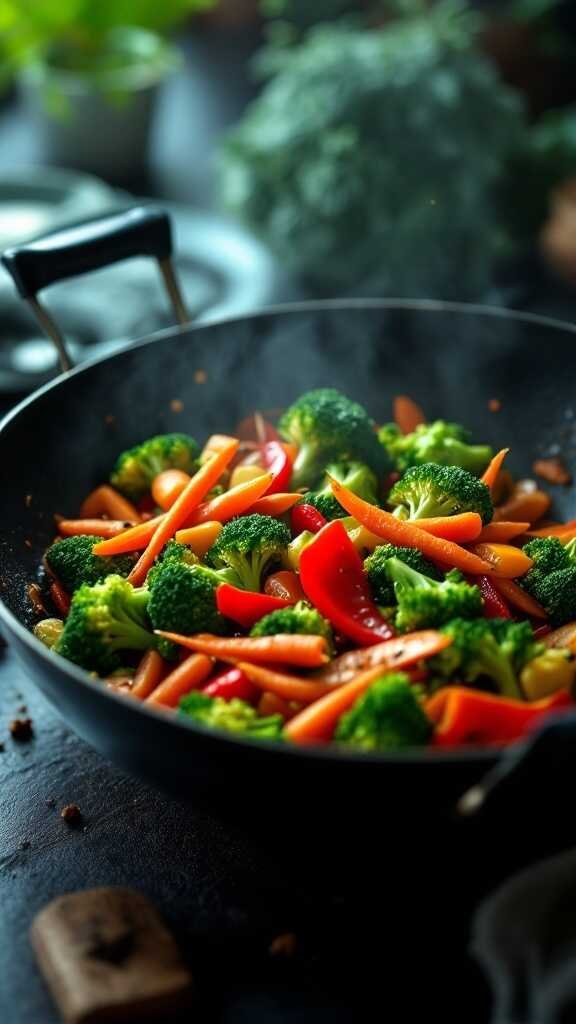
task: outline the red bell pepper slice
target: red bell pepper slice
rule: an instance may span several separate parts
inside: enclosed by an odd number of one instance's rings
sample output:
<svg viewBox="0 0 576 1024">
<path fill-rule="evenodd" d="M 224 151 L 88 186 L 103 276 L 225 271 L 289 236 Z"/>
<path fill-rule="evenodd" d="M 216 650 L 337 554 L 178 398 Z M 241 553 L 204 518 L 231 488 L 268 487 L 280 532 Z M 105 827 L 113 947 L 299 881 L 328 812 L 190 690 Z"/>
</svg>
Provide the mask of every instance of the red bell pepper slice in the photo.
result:
<svg viewBox="0 0 576 1024">
<path fill-rule="evenodd" d="M 476 584 L 480 590 L 484 601 L 483 610 L 484 617 L 489 618 L 512 618 L 511 611 L 503 597 L 499 594 L 488 576 L 480 575 L 471 579 L 468 577 L 468 582 Z"/>
<path fill-rule="evenodd" d="M 273 478 L 265 493 L 267 495 L 287 491 L 292 473 L 292 461 L 284 446 L 278 440 L 273 440 L 261 445 L 261 464 L 264 469 L 273 474 Z"/>
<path fill-rule="evenodd" d="M 327 524 L 328 520 L 312 505 L 305 503 L 299 503 L 292 508 L 291 513 L 291 524 L 293 536 L 297 536 L 304 531 L 309 531 L 313 533 L 317 533 Z"/>
<path fill-rule="evenodd" d="M 57 610 L 64 619 L 69 613 L 71 602 L 71 598 L 68 593 L 56 579 L 51 584 L 49 589 L 51 598 Z"/>
<path fill-rule="evenodd" d="M 267 577 L 264 586 L 264 590 L 265 594 L 278 598 L 282 598 L 290 604 L 296 603 L 301 600 L 305 600 L 305 595 L 300 583 L 298 575 L 294 572 L 290 570 L 281 570 Z"/>
<path fill-rule="evenodd" d="M 435 724 L 434 745 L 438 747 L 449 747 L 474 744 L 506 744 L 519 739 L 537 725 L 545 713 L 574 704 L 568 690 L 561 690 L 549 697 L 530 703 L 502 697 L 460 686 L 446 686 L 424 704 L 426 713 Z"/>
<path fill-rule="evenodd" d="M 291 605 L 295 602 L 266 594 L 243 590 L 227 583 L 222 583 L 216 589 L 216 603 L 221 614 L 248 629 L 266 614 Z"/>
<path fill-rule="evenodd" d="M 381 614 L 373 600 L 361 559 L 341 522 L 337 519 L 323 528 L 314 540 L 302 552 L 300 559 L 300 581 L 309 600 L 331 622 L 335 629 L 362 646 L 370 646 L 395 635 L 393 629 Z"/>
<path fill-rule="evenodd" d="M 240 699 L 252 703 L 261 695 L 261 692 L 247 677 L 239 668 L 231 668 L 222 671 L 212 678 L 208 684 L 201 689 L 203 693 L 214 698 L 219 697 L 225 700 Z"/>
</svg>

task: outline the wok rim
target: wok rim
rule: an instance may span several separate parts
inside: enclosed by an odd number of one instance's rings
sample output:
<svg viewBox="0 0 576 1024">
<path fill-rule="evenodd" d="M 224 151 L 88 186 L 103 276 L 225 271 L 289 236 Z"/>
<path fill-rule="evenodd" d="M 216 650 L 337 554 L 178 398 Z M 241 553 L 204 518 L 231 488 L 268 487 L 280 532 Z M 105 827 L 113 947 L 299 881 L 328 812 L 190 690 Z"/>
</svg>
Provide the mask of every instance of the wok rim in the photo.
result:
<svg viewBox="0 0 576 1024">
<path fill-rule="evenodd" d="M 28 650 L 31 655 L 54 669 L 56 658 L 63 677 L 87 688 L 100 699 L 106 700 L 157 721 L 162 720 L 173 729 L 226 745 L 230 749 L 257 751 L 274 754 L 275 758 L 301 758 L 314 761 L 333 761 L 356 764 L 375 764 L 446 765 L 472 762 L 482 766 L 501 760 L 503 749 L 462 747 L 455 751 L 425 748 L 385 753 L 367 751 L 362 753 L 330 745 L 284 745 L 274 740 L 252 740 L 214 729 L 197 725 L 172 713 L 149 707 L 143 702 L 127 702 L 126 698 L 97 682 L 84 670 L 51 651 L 28 630 L 8 607 L 0 595 L 0 621 Z M 394 310 L 441 312 L 490 317 L 551 328 L 576 334 L 576 324 L 540 314 L 508 309 L 504 307 L 429 299 L 336 298 L 283 303 L 261 308 L 250 313 L 236 314 L 206 323 L 169 327 L 135 340 L 129 346 L 84 362 L 50 381 L 19 402 L 0 421 L 0 439 L 8 426 L 40 398 L 100 364 L 121 358 L 127 350 L 140 349 L 163 340 L 192 332 L 200 334 L 219 325 L 232 325 L 271 316 L 339 310 Z M 517 750 L 528 743 L 524 740 L 512 746 Z"/>
</svg>

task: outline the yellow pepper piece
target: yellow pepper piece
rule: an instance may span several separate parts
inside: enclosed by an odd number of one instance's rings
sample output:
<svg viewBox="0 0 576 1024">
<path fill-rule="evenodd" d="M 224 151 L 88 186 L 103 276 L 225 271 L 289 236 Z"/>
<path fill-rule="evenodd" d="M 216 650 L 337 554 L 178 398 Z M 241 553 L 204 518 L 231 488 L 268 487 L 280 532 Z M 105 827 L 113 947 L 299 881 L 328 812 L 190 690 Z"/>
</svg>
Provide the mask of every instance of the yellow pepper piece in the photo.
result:
<svg viewBox="0 0 576 1024">
<path fill-rule="evenodd" d="M 562 689 L 569 689 L 572 685 L 576 676 L 576 661 L 571 659 L 570 651 L 558 648 L 548 650 L 528 663 L 522 670 L 520 674 L 520 681 L 524 695 L 528 701 L 536 701 L 551 695 Z"/>
<path fill-rule="evenodd" d="M 177 542 L 189 546 L 198 557 L 202 558 L 217 539 L 223 527 L 221 523 L 216 521 L 208 521 L 198 525 L 180 530 L 176 532 L 175 538 Z"/>
<path fill-rule="evenodd" d="M 258 465 L 239 465 L 233 469 L 230 479 L 230 488 L 243 484 L 267 474 L 268 471 Z"/>
</svg>

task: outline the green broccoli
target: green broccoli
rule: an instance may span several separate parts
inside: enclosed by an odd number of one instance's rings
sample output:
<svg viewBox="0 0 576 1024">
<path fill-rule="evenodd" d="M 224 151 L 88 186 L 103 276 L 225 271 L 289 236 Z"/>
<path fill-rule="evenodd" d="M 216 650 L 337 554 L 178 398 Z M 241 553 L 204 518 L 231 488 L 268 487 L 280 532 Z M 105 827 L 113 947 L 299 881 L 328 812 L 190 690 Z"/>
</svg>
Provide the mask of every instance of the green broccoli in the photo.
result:
<svg viewBox="0 0 576 1024">
<path fill-rule="evenodd" d="M 326 466 L 326 474 L 333 477 L 367 502 L 375 505 L 379 505 L 378 492 L 378 479 L 369 467 L 358 461 L 348 463 L 332 463 Z M 309 491 L 302 497 L 302 502 L 313 505 L 326 519 L 330 520 L 347 517 L 349 515 L 333 495 L 329 481 L 327 481 L 320 491 Z"/>
<path fill-rule="evenodd" d="M 376 680 L 368 689 L 340 719 L 334 737 L 336 742 L 368 750 L 394 750 L 408 747 L 425 745 L 431 737 L 432 727 L 419 702 L 408 677 L 404 672 L 386 674 Z"/>
<path fill-rule="evenodd" d="M 147 586 L 151 587 L 154 579 L 159 569 L 168 561 L 174 561 L 192 565 L 198 564 L 199 560 L 195 553 L 186 545 L 178 543 L 175 539 L 171 539 L 163 549 L 150 570 L 147 576 L 146 581 Z"/>
<path fill-rule="evenodd" d="M 293 467 L 291 485 L 293 489 L 300 487 L 313 488 L 321 478 L 328 463 L 355 461 L 365 463 L 378 477 L 391 468 L 389 460 L 375 433 L 374 424 L 363 407 L 333 388 L 322 388 L 305 393 L 283 414 L 278 428 L 284 439 L 296 444 L 299 449 Z"/>
<path fill-rule="evenodd" d="M 411 568 L 435 581 L 441 579 L 440 574 L 432 563 L 425 559 L 421 552 L 416 548 L 401 547 L 391 544 L 382 544 L 375 548 L 373 552 L 364 560 L 364 568 L 367 573 L 375 601 L 381 606 L 393 606 L 396 602 L 393 583 L 387 572 L 386 566 L 389 558 L 397 558 Z"/>
<path fill-rule="evenodd" d="M 404 475 L 393 487 L 388 497 L 389 504 L 394 507 L 394 514 L 401 519 L 413 519 L 452 515 L 471 511 L 479 513 L 484 524 L 489 523 L 493 515 L 493 507 L 488 487 L 469 472 L 456 466 L 443 466 L 433 463 L 428 463 L 423 465 L 409 468 Z"/>
<path fill-rule="evenodd" d="M 200 450 L 196 441 L 188 435 L 181 433 L 170 433 L 153 437 L 122 453 L 117 460 L 110 478 L 110 483 L 118 490 L 132 501 L 137 501 L 149 491 L 153 480 L 163 470 L 177 468 L 191 474 L 195 471 Z"/>
<path fill-rule="evenodd" d="M 421 424 L 411 433 L 403 435 L 395 423 L 385 424 L 379 431 L 378 437 L 398 470 L 402 472 L 412 466 L 433 463 L 460 467 L 479 477 L 493 456 L 493 449 L 487 445 L 469 445 L 469 433 L 459 424 L 438 420 L 428 424 Z"/>
<path fill-rule="evenodd" d="M 442 582 L 432 579 L 407 565 L 395 556 L 386 561 L 386 571 L 394 586 L 394 591 L 398 607 L 395 623 L 399 631 L 406 632 L 426 628 L 437 628 L 455 618 L 470 619 L 476 618 L 482 614 L 483 600 L 478 586 L 467 584 L 459 570 L 450 570 Z"/>
<path fill-rule="evenodd" d="M 128 576 L 134 565 L 134 556 L 128 555 L 105 557 L 97 556 L 92 553 L 93 546 L 104 539 L 98 536 L 78 535 L 65 538 L 54 543 L 45 553 L 45 559 L 50 569 L 68 592 L 72 593 L 85 583 L 91 585 L 100 581 L 112 574 Z"/>
<path fill-rule="evenodd" d="M 576 540 L 564 546 L 559 539 L 554 537 L 533 538 L 522 549 L 533 561 L 533 566 L 519 581 L 523 588 L 544 608 L 552 625 L 559 626 L 576 619 Z"/>
<path fill-rule="evenodd" d="M 188 635 L 199 632 L 221 634 L 225 632 L 227 624 L 216 605 L 216 588 L 222 582 L 231 581 L 234 576 L 227 571 L 219 572 L 198 564 L 193 564 L 173 558 L 168 558 L 155 567 L 149 583 L 150 593 L 148 612 L 154 628 Z"/>
<path fill-rule="evenodd" d="M 264 717 L 259 717 L 256 711 L 249 703 L 237 698 L 228 701 L 218 697 L 214 698 L 199 691 L 192 691 L 180 701 L 179 710 L 182 715 L 205 726 L 243 735 L 251 738 L 270 739 L 280 739 L 284 723 L 282 716 L 277 714 Z"/>
<path fill-rule="evenodd" d="M 334 647 L 332 628 L 329 622 L 313 607 L 305 601 L 299 601 L 293 606 L 274 611 L 262 617 L 251 629 L 250 636 L 267 636 L 281 633 L 292 634 L 307 634 L 324 636 L 328 653 L 333 653 Z"/>
<path fill-rule="evenodd" d="M 147 588 L 133 588 L 122 576 L 110 575 L 103 581 L 93 585 L 83 584 L 74 594 L 62 634 L 54 649 L 64 657 L 89 671 L 94 671 L 101 675 L 107 675 L 123 664 L 120 652 L 143 651 L 156 645 L 156 639 L 150 630 L 147 612 L 149 593 Z"/>
<path fill-rule="evenodd" d="M 228 568 L 234 571 L 236 585 L 248 590 L 256 591 L 260 590 L 264 574 L 287 555 L 287 549 L 290 542 L 290 534 L 285 524 L 270 516 L 255 514 L 237 516 L 225 524 L 219 536 L 206 555 L 206 563 L 215 569 Z"/>
<path fill-rule="evenodd" d="M 518 699 L 524 697 L 517 676 L 525 665 L 544 651 L 544 646 L 534 640 L 532 629 L 528 622 L 514 622 L 510 620 L 486 619 L 469 620 L 455 619 L 441 628 L 441 632 L 451 636 L 452 644 L 428 662 L 433 688 L 446 685 L 453 681 L 478 685 L 486 684 L 484 688 L 495 689 L 503 696 Z"/>
</svg>

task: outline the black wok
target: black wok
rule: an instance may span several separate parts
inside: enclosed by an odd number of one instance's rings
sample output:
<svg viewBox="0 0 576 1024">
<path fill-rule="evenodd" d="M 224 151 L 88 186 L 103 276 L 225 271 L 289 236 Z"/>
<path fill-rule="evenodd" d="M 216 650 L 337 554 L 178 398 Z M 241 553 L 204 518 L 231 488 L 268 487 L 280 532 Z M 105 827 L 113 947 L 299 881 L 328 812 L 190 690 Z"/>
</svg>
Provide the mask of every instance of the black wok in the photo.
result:
<svg viewBox="0 0 576 1024">
<path fill-rule="evenodd" d="M 481 441 L 511 445 L 510 467 L 516 475 L 529 474 L 532 462 L 546 444 L 559 442 L 570 465 L 576 442 L 574 375 L 576 327 L 547 319 L 487 308 L 429 301 L 338 300 L 281 307 L 206 326 L 168 329 L 110 357 L 68 372 L 21 403 L 0 425 L 0 463 L 3 483 L 0 517 L 0 622 L 3 633 L 35 682 L 74 730 L 111 760 L 177 795 L 244 812 L 256 792 L 268 791 L 267 815 L 278 809 L 290 827 L 305 820 L 323 826 L 347 807 L 347 817 L 362 827 L 366 808 L 385 807 L 387 822 L 409 816 L 413 822 L 452 814 L 459 797 L 489 772 L 498 771 L 498 755 L 486 749 L 446 755 L 424 751 L 393 755 L 358 755 L 331 749 L 302 750 L 274 744 L 254 743 L 209 732 L 116 695 L 81 670 L 50 652 L 28 631 L 35 615 L 26 592 L 54 530 L 53 512 L 74 514 L 83 495 L 106 477 L 118 452 L 151 434 L 183 428 L 202 440 L 213 431 L 233 430 L 238 421 L 254 410 L 285 406 L 306 388 L 332 384 L 362 402 L 378 421 L 388 417 L 393 395 L 406 392 L 422 404 L 429 415 L 463 421 Z M 118 236 L 104 223 L 87 236 L 74 233 L 53 243 L 27 248 L 8 261 L 23 294 L 28 298 L 57 277 L 132 254 L 130 244 L 118 249 Z M 555 489 L 558 515 L 574 515 L 574 488 Z M 551 756 L 545 738 L 535 747 L 539 762 Z M 488 401 L 496 397 L 502 402 L 499 413 L 488 412 Z M 205 370 L 206 383 L 196 383 L 194 371 Z M 182 400 L 183 412 L 174 411 L 173 399 Z M 139 248 L 158 256 L 156 244 Z"/>
</svg>

